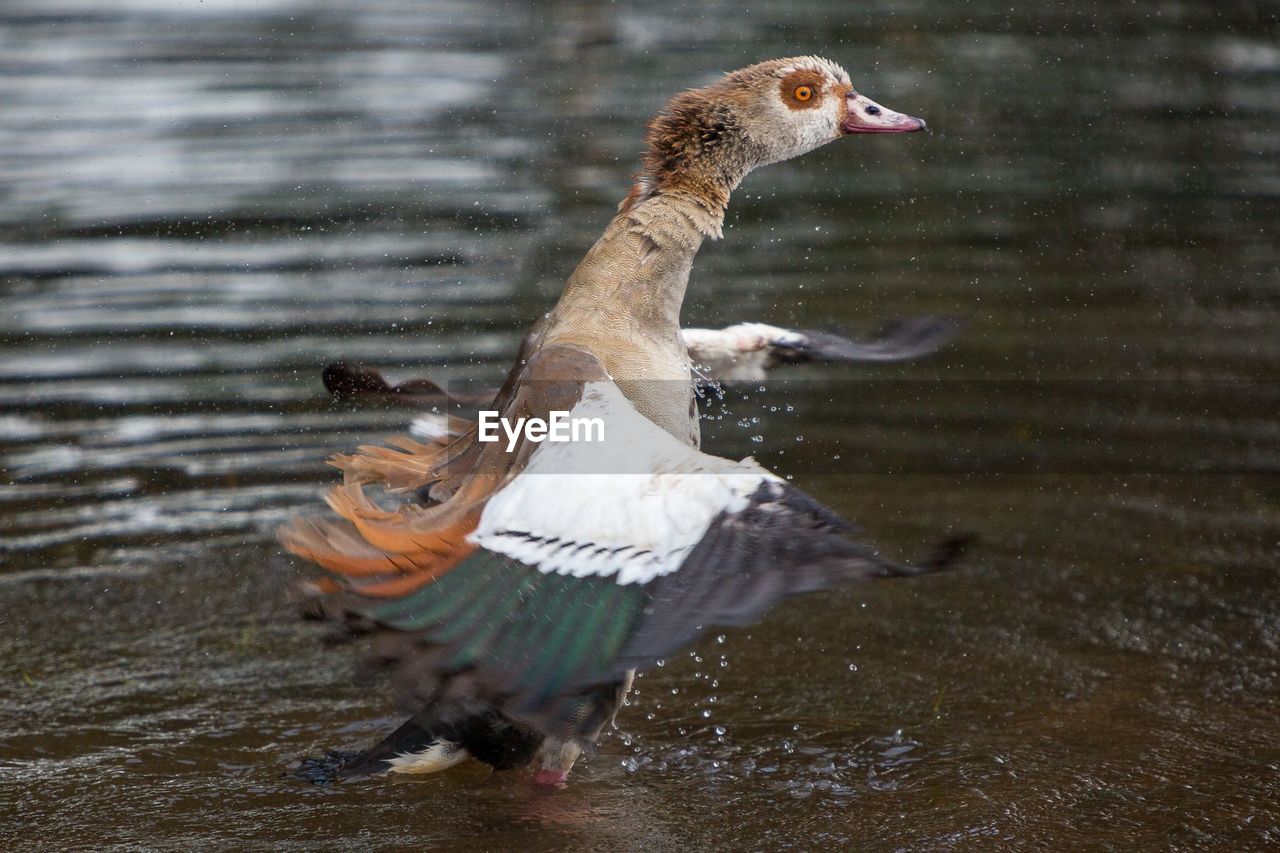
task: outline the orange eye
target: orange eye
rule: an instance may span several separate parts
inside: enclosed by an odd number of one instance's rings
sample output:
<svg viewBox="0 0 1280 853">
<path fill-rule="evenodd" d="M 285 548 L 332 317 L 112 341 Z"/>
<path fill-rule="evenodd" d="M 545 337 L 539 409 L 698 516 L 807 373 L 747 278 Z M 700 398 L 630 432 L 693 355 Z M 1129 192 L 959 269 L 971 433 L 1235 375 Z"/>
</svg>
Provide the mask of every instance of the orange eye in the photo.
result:
<svg viewBox="0 0 1280 853">
<path fill-rule="evenodd" d="M 795 99 L 802 102 L 810 100 L 813 95 L 813 90 L 811 86 L 803 85 L 795 89 L 794 94 Z"/>
</svg>

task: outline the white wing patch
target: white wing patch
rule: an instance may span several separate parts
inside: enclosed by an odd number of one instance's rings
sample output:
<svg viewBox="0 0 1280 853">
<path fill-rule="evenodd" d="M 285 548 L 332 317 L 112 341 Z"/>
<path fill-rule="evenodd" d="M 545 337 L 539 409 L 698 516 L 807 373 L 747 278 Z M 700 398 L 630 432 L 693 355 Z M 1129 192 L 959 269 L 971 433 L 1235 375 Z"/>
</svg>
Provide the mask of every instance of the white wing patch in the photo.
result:
<svg viewBox="0 0 1280 853">
<path fill-rule="evenodd" d="M 712 379 L 729 382 L 740 381 L 758 381 L 766 378 L 767 368 L 775 344 L 802 345 L 807 339 L 805 335 L 783 328 L 760 323 L 740 323 L 717 330 L 696 328 L 684 329 L 682 333 L 692 361 L 704 368 Z"/>
<path fill-rule="evenodd" d="M 761 484 L 783 482 L 748 458 L 738 463 L 701 453 L 685 445 L 638 413 L 613 382 L 588 382 L 581 400 L 569 416 L 604 419 L 604 442 L 543 442 L 516 480 L 491 498 L 470 538 L 473 543 L 551 573 L 576 576 L 615 576 L 618 584 L 642 583 L 677 570 L 718 514 L 740 512 Z"/>
</svg>

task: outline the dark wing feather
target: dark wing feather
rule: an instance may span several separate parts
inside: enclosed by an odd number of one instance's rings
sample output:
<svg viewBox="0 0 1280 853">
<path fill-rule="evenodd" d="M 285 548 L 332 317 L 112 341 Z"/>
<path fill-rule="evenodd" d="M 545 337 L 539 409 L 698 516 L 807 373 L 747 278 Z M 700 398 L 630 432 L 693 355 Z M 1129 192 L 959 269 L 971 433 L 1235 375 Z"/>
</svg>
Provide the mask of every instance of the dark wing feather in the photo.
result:
<svg viewBox="0 0 1280 853">
<path fill-rule="evenodd" d="M 387 771 L 392 765 L 392 760 L 405 754 L 413 754 L 442 743 L 458 748 L 498 769 L 512 769 L 524 766 L 532 759 L 544 736 L 537 730 L 509 719 L 492 708 L 483 712 L 462 716 L 451 722 L 443 722 L 433 713 L 417 713 L 375 745 L 355 755 L 333 755 L 337 760 L 326 776 L 314 781 L 328 781 L 357 778 Z M 304 771 L 310 776 L 318 775 L 311 771 L 318 761 L 304 761 Z"/>
<path fill-rule="evenodd" d="M 645 622 L 630 638 L 615 664 L 616 671 L 643 667 L 683 647 L 712 626 L 742 626 L 758 620 L 770 606 L 789 596 L 826 589 L 841 582 L 916 575 L 949 568 L 960 554 L 960 547 L 949 552 L 948 558 L 925 566 L 904 565 L 885 560 L 868 547 L 844 538 L 842 522 L 812 498 L 791 487 L 765 483 L 742 513 L 721 515 L 687 557 L 679 571 L 652 581 L 648 590 L 650 601 Z"/>
<path fill-rule="evenodd" d="M 472 391 L 455 388 L 447 391 L 437 383 L 427 378 L 412 378 L 393 385 L 376 369 L 344 362 L 333 362 L 322 370 L 322 381 L 327 391 L 336 399 L 347 401 L 369 401 L 421 408 L 440 406 L 472 407 L 492 402 L 498 389 L 484 388 Z"/>
<path fill-rule="evenodd" d="M 959 326 L 952 320 L 934 315 L 895 321 L 881 328 L 871 340 L 863 342 L 850 340 L 837 335 L 821 331 L 805 330 L 782 337 L 770 342 L 770 368 L 779 364 L 794 364 L 812 361 L 823 362 L 854 362 L 863 361 L 882 362 L 908 360 L 934 352 L 954 338 Z"/>
<path fill-rule="evenodd" d="M 952 566 L 961 546 L 954 543 L 943 557 L 919 566 L 895 564 L 843 536 L 845 525 L 827 509 L 795 488 L 772 481 L 762 485 L 744 511 L 718 516 L 677 570 L 644 584 L 619 585 L 612 576 L 576 577 L 547 573 L 522 562 L 481 549 L 460 568 L 401 601 L 350 601 L 352 611 L 386 631 L 415 632 L 416 640 L 379 659 L 402 668 L 401 693 L 415 712 L 432 707 L 433 719 L 463 719 L 464 712 L 448 713 L 450 703 L 461 709 L 493 704 L 543 732 L 563 732 L 575 724 L 564 715 L 581 712 L 582 702 L 565 700 L 622 678 L 627 669 L 644 668 L 688 644 L 713 626 L 748 625 L 781 599 L 847 581 L 924 574 Z"/>
</svg>

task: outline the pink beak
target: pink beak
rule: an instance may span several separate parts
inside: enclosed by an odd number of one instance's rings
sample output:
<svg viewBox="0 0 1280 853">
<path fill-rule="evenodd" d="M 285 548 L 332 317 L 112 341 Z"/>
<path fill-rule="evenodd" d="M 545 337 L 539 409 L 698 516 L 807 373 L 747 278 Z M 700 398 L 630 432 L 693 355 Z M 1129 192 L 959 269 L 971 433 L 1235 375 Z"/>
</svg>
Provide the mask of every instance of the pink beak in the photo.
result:
<svg viewBox="0 0 1280 853">
<path fill-rule="evenodd" d="M 919 131 L 926 129 L 926 123 L 922 119 L 893 111 L 863 96 L 851 91 L 847 96 L 848 116 L 841 125 L 842 132 L 847 134 L 862 133 L 899 133 Z"/>
</svg>

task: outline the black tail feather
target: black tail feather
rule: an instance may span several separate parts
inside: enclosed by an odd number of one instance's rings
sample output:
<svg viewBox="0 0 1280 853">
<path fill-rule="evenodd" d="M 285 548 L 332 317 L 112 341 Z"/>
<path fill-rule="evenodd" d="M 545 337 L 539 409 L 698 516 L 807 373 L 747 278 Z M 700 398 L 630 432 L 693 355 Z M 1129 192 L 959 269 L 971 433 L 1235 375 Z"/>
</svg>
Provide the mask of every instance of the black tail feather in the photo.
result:
<svg viewBox="0 0 1280 853">
<path fill-rule="evenodd" d="M 499 770 L 515 769 L 528 765 L 544 739 L 542 734 L 492 709 L 449 723 L 426 724 L 423 714 L 412 717 L 376 744 L 362 752 L 331 750 L 322 756 L 305 758 L 294 772 L 294 776 L 320 785 L 378 774 L 391 769 L 390 761 L 400 755 L 419 753 L 442 741 L 457 744 L 473 757 Z"/>
<path fill-rule="evenodd" d="M 404 753 L 416 753 L 424 750 L 439 739 L 434 732 L 421 726 L 416 717 L 409 719 L 378 743 L 346 761 L 338 771 L 338 778 L 345 779 L 357 778 L 383 772 L 389 768 L 388 760 Z"/>
</svg>

